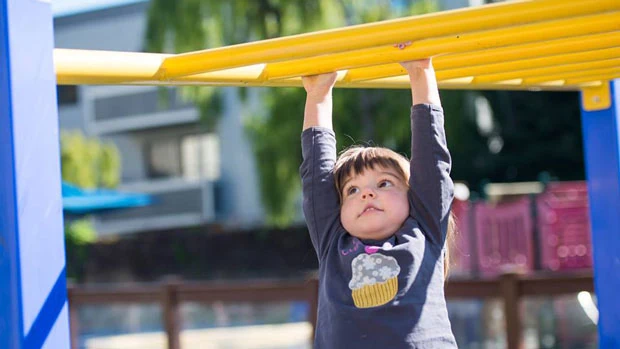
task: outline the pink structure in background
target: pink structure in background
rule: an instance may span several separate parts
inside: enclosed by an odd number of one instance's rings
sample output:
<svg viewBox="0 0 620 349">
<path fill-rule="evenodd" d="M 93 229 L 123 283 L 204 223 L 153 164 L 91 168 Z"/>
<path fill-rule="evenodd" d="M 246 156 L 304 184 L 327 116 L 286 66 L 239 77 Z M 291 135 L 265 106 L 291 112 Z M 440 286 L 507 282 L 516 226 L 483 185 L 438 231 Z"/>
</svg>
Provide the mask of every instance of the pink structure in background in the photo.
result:
<svg viewBox="0 0 620 349">
<path fill-rule="evenodd" d="M 496 206 L 483 202 L 475 204 L 475 237 L 477 244 L 477 254 L 479 272 L 481 276 L 496 276 L 508 270 L 533 271 L 534 261 L 533 232 L 534 226 L 531 211 L 530 201 L 527 196 L 512 202 L 504 202 Z"/>
<path fill-rule="evenodd" d="M 473 273 L 475 265 L 473 249 L 472 249 L 474 242 L 473 240 L 471 215 L 472 211 L 472 203 L 468 201 L 464 201 L 455 199 L 452 205 L 452 212 L 455 218 L 457 226 L 457 232 L 452 241 L 450 247 L 450 274 L 456 276 L 469 276 Z"/>
<path fill-rule="evenodd" d="M 568 270 L 592 267 L 592 255 L 587 186 L 585 182 L 556 182 L 548 185 L 544 193 L 538 195 L 536 200 L 540 248 L 541 268 L 551 270 Z"/>
</svg>

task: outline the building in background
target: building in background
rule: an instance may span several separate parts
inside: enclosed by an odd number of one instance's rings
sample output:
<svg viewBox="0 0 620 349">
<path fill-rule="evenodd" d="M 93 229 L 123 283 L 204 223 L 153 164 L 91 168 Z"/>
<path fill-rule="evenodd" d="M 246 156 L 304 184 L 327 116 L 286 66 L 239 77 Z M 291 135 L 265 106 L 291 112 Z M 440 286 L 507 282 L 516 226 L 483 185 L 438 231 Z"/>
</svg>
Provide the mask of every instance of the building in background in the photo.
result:
<svg viewBox="0 0 620 349">
<path fill-rule="evenodd" d="M 240 102 L 236 88 L 222 88 L 224 99 L 221 110 L 220 122 L 215 132 L 206 134 L 203 130 L 198 109 L 181 98 L 178 88 L 167 88 L 164 93 L 154 86 L 58 86 L 60 128 L 66 130 L 81 130 L 85 135 L 114 142 L 121 153 L 122 169 L 120 189 L 153 195 L 154 202 L 151 206 L 109 212 L 92 216 L 99 235 L 121 234 L 151 230 L 178 228 L 212 223 L 232 227 L 249 227 L 262 224 L 264 216 L 259 194 L 258 177 L 250 144 L 243 131 L 243 118 L 260 102 L 256 90 L 250 92 L 244 102 Z M 138 2 L 125 5 L 56 17 L 54 21 L 55 48 L 143 52 L 148 2 Z"/>
<path fill-rule="evenodd" d="M 167 88 L 165 93 L 153 86 L 80 86 L 58 86 L 60 128 L 66 130 L 80 130 L 87 136 L 112 141 L 121 152 L 122 168 L 120 189 L 153 195 L 155 202 L 147 207 L 105 213 L 92 216 L 99 235 L 111 235 L 151 230 L 178 228 L 212 223 L 232 227 L 251 227 L 264 223 L 264 215 L 259 193 L 258 177 L 250 144 L 244 133 L 243 121 L 260 103 L 257 89 L 249 89 L 248 96 L 242 104 L 235 88 L 223 88 L 224 99 L 219 125 L 214 133 L 204 133 L 198 109 L 190 103 L 182 99 L 177 88 Z M 60 48 L 140 52 L 145 50 L 144 39 L 149 1 L 130 1 L 129 3 L 57 16 L 54 21 L 55 47 Z M 485 0 L 440 0 L 440 7 L 444 9 L 481 5 Z"/>
</svg>

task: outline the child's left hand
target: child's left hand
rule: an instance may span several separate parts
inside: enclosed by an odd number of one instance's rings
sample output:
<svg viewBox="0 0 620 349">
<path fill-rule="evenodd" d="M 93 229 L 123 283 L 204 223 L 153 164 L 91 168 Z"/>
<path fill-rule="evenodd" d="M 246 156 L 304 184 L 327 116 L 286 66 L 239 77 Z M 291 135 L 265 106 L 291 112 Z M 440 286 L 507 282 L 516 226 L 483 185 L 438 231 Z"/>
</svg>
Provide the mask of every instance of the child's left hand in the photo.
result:
<svg viewBox="0 0 620 349">
<path fill-rule="evenodd" d="M 305 89 L 308 95 L 314 95 L 323 96 L 328 94 L 332 89 L 337 79 L 337 72 L 331 72 L 315 75 L 307 76 L 303 76 L 302 79 L 303 86 Z"/>
</svg>

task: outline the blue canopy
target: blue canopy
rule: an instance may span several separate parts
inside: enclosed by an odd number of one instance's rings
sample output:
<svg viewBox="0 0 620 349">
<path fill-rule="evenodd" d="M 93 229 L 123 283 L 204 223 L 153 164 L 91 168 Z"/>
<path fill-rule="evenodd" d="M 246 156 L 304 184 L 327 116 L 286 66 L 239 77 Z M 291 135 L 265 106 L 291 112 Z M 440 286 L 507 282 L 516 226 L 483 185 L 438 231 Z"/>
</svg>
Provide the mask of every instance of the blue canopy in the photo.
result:
<svg viewBox="0 0 620 349">
<path fill-rule="evenodd" d="M 137 207 L 149 205 L 152 201 L 150 195 L 135 193 L 125 193 L 108 189 L 83 189 L 63 181 L 62 186 L 63 210 L 68 213 L 75 214 L 85 214 L 103 210 Z"/>
</svg>

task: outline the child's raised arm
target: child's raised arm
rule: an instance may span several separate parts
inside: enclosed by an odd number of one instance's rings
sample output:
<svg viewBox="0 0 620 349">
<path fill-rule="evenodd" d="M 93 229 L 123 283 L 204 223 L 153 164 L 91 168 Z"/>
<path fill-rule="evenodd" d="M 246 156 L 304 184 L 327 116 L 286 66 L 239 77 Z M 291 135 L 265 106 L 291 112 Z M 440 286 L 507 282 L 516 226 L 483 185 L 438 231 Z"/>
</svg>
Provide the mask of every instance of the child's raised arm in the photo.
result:
<svg viewBox="0 0 620 349">
<path fill-rule="evenodd" d="M 450 177 L 451 157 L 447 146 L 444 125 L 444 117 L 434 71 L 430 59 L 425 59 L 401 63 L 408 73 L 410 78 L 413 105 L 411 116 L 412 137 L 411 142 L 411 159 L 410 186 L 412 215 L 424 228 L 425 233 L 436 243 L 443 247 L 446 238 L 450 209 L 453 197 L 453 183 Z"/>
<path fill-rule="evenodd" d="M 310 236 L 318 256 L 321 261 L 327 250 L 334 232 L 337 231 L 339 220 L 339 198 L 334 182 L 333 169 L 336 162 L 336 140 L 332 125 L 332 90 L 336 80 L 336 72 L 307 77 L 303 77 L 303 84 L 307 94 L 304 115 L 302 138 L 302 153 L 303 159 L 300 170 L 302 180 L 303 206 L 304 213 Z"/>
<path fill-rule="evenodd" d="M 332 90 L 336 81 L 337 73 L 336 72 L 304 77 L 302 79 L 303 85 L 307 93 L 304 116 L 303 130 L 314 126 L 318 126 L 333 129 L 332 122 Z"/>
</svg>

